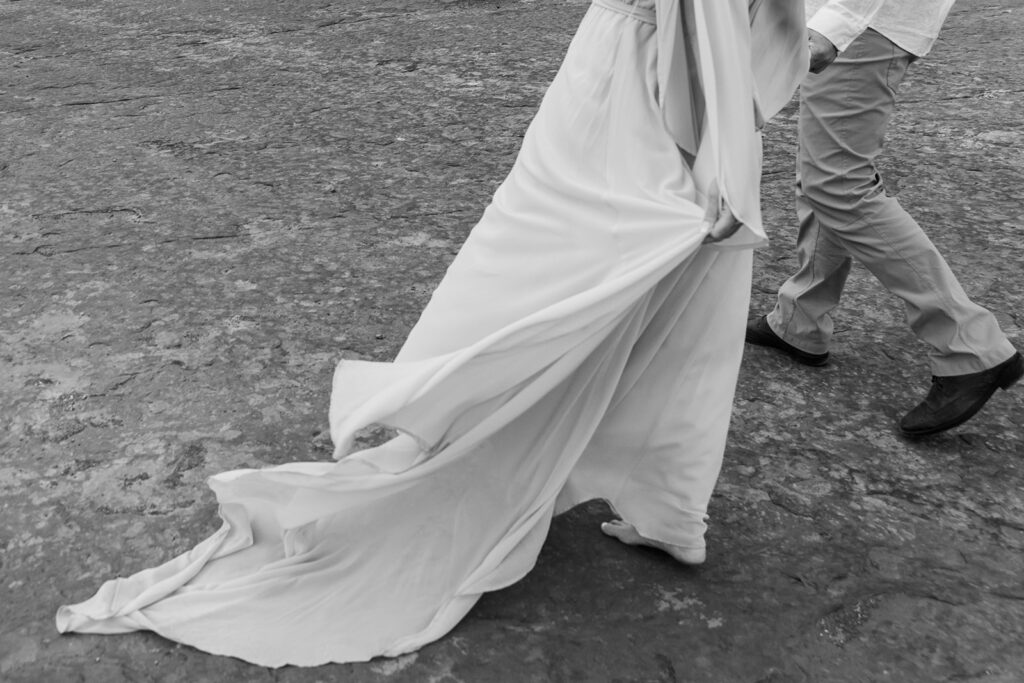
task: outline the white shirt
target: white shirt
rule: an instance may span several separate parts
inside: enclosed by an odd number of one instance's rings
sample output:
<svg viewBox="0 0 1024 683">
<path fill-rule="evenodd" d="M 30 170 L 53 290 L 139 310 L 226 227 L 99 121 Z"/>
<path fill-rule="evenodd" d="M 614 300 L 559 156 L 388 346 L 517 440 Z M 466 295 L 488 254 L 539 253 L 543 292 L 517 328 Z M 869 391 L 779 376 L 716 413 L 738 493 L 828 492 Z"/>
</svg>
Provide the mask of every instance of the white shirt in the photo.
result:
<svg viewBox="0 0 1024 683">
<path fill-rule="evenodd" d="M 822 34 L 830 40 L 840 52 L 846 49 L 855 38 L 868 28 L 874 29 L 900 47 L 919 57 L 925 55 L 932 47 L 955 0 L 806 0 L 805 4 L 808 27 Z"/>
</svg>

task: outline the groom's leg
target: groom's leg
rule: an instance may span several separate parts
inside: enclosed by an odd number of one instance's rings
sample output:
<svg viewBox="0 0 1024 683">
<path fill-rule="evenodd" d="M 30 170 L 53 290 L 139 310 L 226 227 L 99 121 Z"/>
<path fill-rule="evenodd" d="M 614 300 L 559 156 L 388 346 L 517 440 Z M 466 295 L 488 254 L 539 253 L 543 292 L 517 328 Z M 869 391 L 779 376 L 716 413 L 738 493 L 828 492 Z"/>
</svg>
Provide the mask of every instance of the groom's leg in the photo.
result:
<svg viewBox="0 0 1024 683">
<path fill-rule="evenodd" d="M 767 315 L 767 322 L 775 334 L 786 342 L 808 353 L 823 354 L 828 352 L 833 330 L 831 312 L 838 304 L 853 261 L 842 243 L 830 232 L 822 227 L 804 193 L 799 178 L 796 185 L 796 210 L 799 221 L 797 241 L 798 269 L 780 288 L 775 308 Z"/>
<path fill-rule="evenodd" d="M 917 336 L 930 345 L 933 375 L 956 375 L 976 372 L 993 367 L 1015 353 L 992 314 L 969 299 L 948 265 L 914 219 L 891 197 L 887 196 L 874 159 L 882 152 L 885 133 L 895 105 L 896 90 L 913 57 L 877 32 L 868 29 L 823 73 L 809 76 L 801 87 L 800 146 L 799 169 L 805 198 L 822 229 L 833 235 L 852 256 L 865 265 L 890 291 L 904 301 L 908 322 Z"/>
</svg>

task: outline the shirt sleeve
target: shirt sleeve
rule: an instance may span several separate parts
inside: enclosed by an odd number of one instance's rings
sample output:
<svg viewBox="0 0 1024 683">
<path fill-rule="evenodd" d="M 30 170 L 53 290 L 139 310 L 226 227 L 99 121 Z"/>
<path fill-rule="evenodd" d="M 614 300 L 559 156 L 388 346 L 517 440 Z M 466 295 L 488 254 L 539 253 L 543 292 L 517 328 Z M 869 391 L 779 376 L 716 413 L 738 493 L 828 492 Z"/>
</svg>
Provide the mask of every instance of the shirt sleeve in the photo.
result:
<svg viewBox="0 0 1024 683">
<path fill-rule="evenodd" d="M 840 52 L 846 49 L 869 25 L 883 5 L 885 0 L 831 0 L 808 19 L 808 28 L 819 32 L 831 41 Z"/>
</svg>

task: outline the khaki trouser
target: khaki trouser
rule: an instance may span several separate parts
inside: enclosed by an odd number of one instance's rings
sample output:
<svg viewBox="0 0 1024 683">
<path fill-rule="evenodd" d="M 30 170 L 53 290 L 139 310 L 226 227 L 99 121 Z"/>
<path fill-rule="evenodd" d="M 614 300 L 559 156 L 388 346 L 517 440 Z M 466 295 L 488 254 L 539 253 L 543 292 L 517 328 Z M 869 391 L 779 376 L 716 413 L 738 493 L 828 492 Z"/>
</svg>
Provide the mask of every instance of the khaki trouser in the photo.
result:
<svg viewBox="0 0 1024 683">
<path fill-rule="evenodd" d="M 796 208 L 800 224 L 797 245 L 800 268 L 779 289 L 777 306 L 768 316 L 769 327 L 786 342 L 811 353 L 827 352 L 833 330 L 830 312 L 837 306 L 854 257 L 859 261 L 891 292 L 904 301 L 908 323 L 917 336 L 931 346 L 930 359 L 934 375 L 958 375 L 986 370 L 1008 359 L 1015 351 L 991 313 L 971 301 L 939 252 L 914 219 L 891 197 L 887 196 L 874 160 L 881 153 L 886 129 L 895 106 L 896 90 L 914 57 L 869 28 L 821 74 L 809 75 L 801 86 L 797 170 Z"/>
</svg>

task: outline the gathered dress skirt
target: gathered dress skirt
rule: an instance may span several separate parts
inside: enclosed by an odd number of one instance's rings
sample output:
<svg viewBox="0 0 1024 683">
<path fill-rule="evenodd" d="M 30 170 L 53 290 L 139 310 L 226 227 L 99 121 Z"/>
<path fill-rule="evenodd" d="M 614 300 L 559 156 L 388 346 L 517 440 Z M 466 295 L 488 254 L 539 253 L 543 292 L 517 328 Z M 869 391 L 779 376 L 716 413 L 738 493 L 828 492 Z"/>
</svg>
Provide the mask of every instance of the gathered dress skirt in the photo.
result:
<svg viewBox="0 0 1024 683">
<path fill-rule="evenodd" d="M 702 244 L 711 224 L 701 183 L 666 130 L 657 97 L 655 26 L 650 4 L 603 0 L 589 9 L 526 135 L 519 155 L 392 364 L 342 360 L 334 375 L 329 418 L 337 462 L 306 462 L 221 473 L 208 480 L 220 505 L 223 527 L 196 547 L 157 567 L 105 583 L 90 600 L 60 608 L 56 620 L 60 632 L 109 633 L 148 630 L 201 649 L 271 667 L 357 661 L 409 652 L 450 631 L 483 593 L 510 585 L 532 569 L 554 515 L 588 499 L 603 498 L 645 537 L 689 548 L 703 548 L 707 506 L 721 463 L 741 354 L 750 283 L 751 251 Z M 371 424 L 393 427 L 398 436 L 374 448 L 350 453 L 354 434 Z"/>
</svg>

